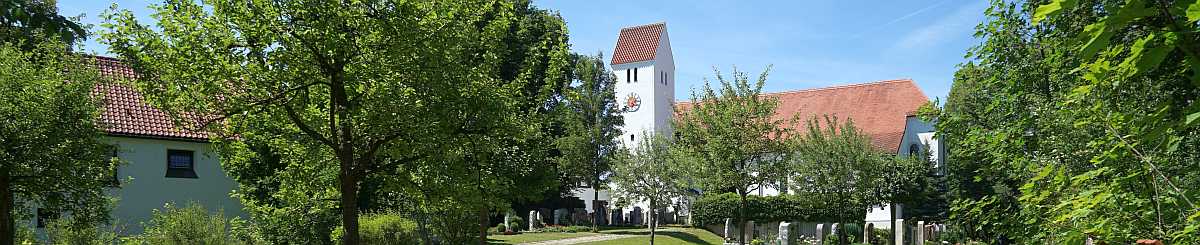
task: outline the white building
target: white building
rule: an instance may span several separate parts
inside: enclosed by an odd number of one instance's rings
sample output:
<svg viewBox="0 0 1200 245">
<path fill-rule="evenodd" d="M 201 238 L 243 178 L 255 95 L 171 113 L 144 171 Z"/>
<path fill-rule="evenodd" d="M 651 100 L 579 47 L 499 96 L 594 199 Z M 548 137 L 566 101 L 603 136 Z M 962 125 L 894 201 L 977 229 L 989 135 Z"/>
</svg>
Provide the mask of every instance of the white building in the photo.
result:
<svg viewBox="0 0 1200 245">
<path fill-rule="evenodd" d="M 615 90 L 618 101 L 624 109 L 624 119 L 623 134 L 620 141 L 627 148 L 637 147 L 640 137 L 649 134 L 671 135 L 673 131 L 671 124 L 675 101 L 674 74 L 675 69 L 670 41 L 665 23 L 660 22 L 652 24 L 622 28 L 612 55 L 611 68 L 617 78 Z M 587 211 L 595 212 L 592 192 L 592 188 L 583 188 L 575 191 L 575 195 L 584 201 Z M 602 190 L 598 193 L 600 202 L 610 203 L 611 199 L 608 191 Z M 645 207 L 644 203 L 636 206 Z"/>
</svg>

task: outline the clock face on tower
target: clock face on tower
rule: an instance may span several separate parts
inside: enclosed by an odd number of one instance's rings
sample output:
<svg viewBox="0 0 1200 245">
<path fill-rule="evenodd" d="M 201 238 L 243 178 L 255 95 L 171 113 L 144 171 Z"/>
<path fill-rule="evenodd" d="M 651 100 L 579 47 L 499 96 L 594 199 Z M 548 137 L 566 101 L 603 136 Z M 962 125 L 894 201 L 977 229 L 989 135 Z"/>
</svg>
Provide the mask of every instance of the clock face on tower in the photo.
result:
<svg viewBox="0 0 1200 245">
<path fill-rule="evenodd" d="M 627 96 L 626 101 L 626 106 L 625 110 L 628 112 L 635 112 L 639 110 L 642 102 L 640 97 L 635 93 L 631 93 Z"/>
</svg>

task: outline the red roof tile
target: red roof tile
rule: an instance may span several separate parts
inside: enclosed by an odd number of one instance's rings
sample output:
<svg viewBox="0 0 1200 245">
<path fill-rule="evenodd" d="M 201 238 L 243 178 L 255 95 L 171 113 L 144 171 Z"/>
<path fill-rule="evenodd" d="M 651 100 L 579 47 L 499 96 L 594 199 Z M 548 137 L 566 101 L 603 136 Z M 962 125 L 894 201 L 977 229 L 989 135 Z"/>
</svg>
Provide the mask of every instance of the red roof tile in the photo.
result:
<svg viewBox="0 0 1200 245">
<path fill-rule="evenodd" d="M 661 22 L 652 24 L 622 28 L 613 54 L 611 63 L 612 65 L 651 60 L 655 58 L 661 35 L 665 29 L 665 23 Z"/>
<path fill-rule="evenodd" d="M 168 115 L 146 103 L 140 93 L 128 85 L 116 83 L 110 80 L 129 79 L 135 78 L 136 74 L 131 67 L 114 58 L 95 56 L 97 69 L 104 81 L 98 82 L 92 93 L 103 97 L 102 110 L 99 122 L 106 132 L 112 135 L 176 139 L 203 141 L 208 139 L 208 133 L 177 128 Z"/>
<path fill-rule="evenodd" d="M 857 84 L 763 94 L 762 96 L 773 97 L 780 101 L 773 119 L 783 121 L 787 126 L 792 118 L 798 114 L 804 120 L 823 115 L 836 116 L 840 122 L 845 122 L 848 118 L 854 122 L 855 126 L 872 138 L 872 145 L 878 149 L 893 153 L 897 152 L 904 133 L 907 116 L 929 101 L 928 97 L 917 87 L 911 79 L 901 79 Z M 690 102 L 681 102 L 676 105 L 681 110 L 690 109 Z M 796 131 L 805 130 L 804 121 L 793 126 Z"/>
</svg>

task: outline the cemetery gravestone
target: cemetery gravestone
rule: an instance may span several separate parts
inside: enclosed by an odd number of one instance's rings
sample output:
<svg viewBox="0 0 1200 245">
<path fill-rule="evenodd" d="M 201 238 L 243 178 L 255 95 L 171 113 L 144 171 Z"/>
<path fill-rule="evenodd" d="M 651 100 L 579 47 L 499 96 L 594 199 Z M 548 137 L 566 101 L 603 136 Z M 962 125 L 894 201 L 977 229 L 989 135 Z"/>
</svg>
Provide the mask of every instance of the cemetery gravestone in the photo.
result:
<svg viewBox="0 0 1200 245">
<path fill-rule="evenodd" d="M 505 231 L 504 232 L 508 233 L 512 233 L 513 231 L 513 229 L 511 225 L 512 217 L 511 218 L 511 213 L 506 212 L 504 220 L 505 227 Z"/>
<path fill-rule="evenodd" d="M 824 244 L 824 224 L 817 224 L 816 227 L 815 233 L 817 244 Z"/>
<path fill-rule="evenodd" d="M 895 224 L 893 227 L 895 232 L 894 236 L 895 242 L 895 244 L 904 244 L 904 231 L 905 233 L 904 219 L 896 219 Z"/>
<path fill-rule="evenodd" d="M 873 223 L 867 223 L 864 229 L 863 239 L 863 243 L 866 244 L 870 244 L 870 239 L 873 234 L 874 227 Z"/>
<path fill-rule="evenodd" d="M 725 227 L 723 235 L 725 239 L 725 241 L 732 241 L 731 237 L 733 226 L 733 222 L 731 218 L 726 218 L 725 221 Z"/>
<path fill-rule="evenodd" d="M 841 237 L 838 235 L 839 223 L 834 223 L 832 224 L 831 225 L 829 237 Z"/>
<path fill-rule="evenodd" d="M 917 221 L 917 229 L 915 235 L 915 241 L 914 241 L 916 245 L 924 245 L 925 235 L 926 231 L 924 223 L 924 221 Z"/>
<path fill-rule="evenodd" d="M 777 242 L 778 241 L 780 245 L 795 245 L 796 243 L 795 236 L 793 235 L 795 230 L 790 223 L 786 222 L 781 222 L 779 226 Z"/>
<path fill-rule="evenodd" d="M 529 215 L 528 222 L 529 226 L 529 230 L 532 231 L 537 227 L 535 226 L 538 222 L 537 217 L 537 211 L 530 210 Z"/>
</svg>

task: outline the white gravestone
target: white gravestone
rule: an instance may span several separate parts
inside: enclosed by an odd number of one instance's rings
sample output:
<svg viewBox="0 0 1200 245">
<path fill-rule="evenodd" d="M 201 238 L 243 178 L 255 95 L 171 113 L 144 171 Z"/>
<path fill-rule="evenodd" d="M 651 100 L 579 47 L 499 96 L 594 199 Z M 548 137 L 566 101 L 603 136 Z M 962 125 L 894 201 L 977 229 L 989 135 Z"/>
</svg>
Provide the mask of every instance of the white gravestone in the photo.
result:
<svg viewBox="0 0 1200 245">
<path fill-rule="evenodd" d="M 815 233 L 817 244 L 824 244 L 824 224 L 817 224 L 816 227 Z"/>
<path fill-rule="evenodd" d="M 731 218 L 726 218 L 725 221 L 725 226 L 723 235 L 725 239 L 725 241 L 732 241 L 732 235 L 731 237 L 733 226 L 733 222 Z"/>
<path fill-rule="evenodd" d="M 867 223 L 864 229 L 863 239 L 863 243 L 866 244 L 870 244 L 870 238 L 874 231 L 873 230 L 874 228 L 873 223 Z"/>
<path fill-rule="evenodd" d="M 537 211 L 533 211 L 531 210 L 529 214 L 528 222 L 529 226 L 529 231 L 533 231 L 536 227 L 537 219 Z"/>
<path fill-rule="evenodd" d="M 905 228 L 904 223 L 904 219 L 896 219 L 895 224 L 893 227 L 895 231 L 894 237 L 895 241 L 895 244 L 900 245 L 905 244 L 903 243 L 904 239 L 904 230 Z"/>
<path fill-rule="evenodd" d="M 829 237 L 841 237 L 838 235 L 839 227 L 839 223 L 834 223 L 832 224 L 831 225 Z"/>
<path fill-rule="evenodd" d="M 915 241 L 914 241 L 916 245 L 924 245 L 925 235 L 926 231 L 924 223 L 924 221 L 917 221 L 917 227 L 915 235 Z"/>
<path fill-rule="evenodd" d="M 795 235 L 793 237 L 794 229 L 790 223 L 786 222 L 780 222 L 778 233 L 778 237 L 777 240 L 780 245 L 796 245 Z"/>
<path fill-rule="evenodd" d="M 505 231 L 506 233 L 510 233 L 513 232 L 513 229 L 511 225 L 511 213 L 508 213 L 506 212 L 504 220 L 505 228 L 506 226 Z"/>
</svg>

